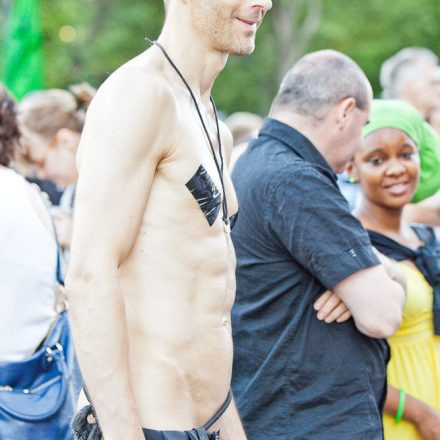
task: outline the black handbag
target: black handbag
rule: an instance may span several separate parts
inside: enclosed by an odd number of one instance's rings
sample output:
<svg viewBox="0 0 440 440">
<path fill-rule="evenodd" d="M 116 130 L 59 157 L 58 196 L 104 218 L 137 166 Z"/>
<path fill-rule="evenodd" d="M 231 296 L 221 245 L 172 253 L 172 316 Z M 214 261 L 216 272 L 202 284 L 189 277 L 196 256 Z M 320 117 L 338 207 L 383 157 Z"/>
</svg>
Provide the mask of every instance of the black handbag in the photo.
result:
<svg viewBox="0 0 440 440">
<path fill-rule="evenodd" d="M 56 322 L 39 349 L 29 358 L 23 361 L 13 362 L 0 362 L 0 439 L 5 440 L 35 440 L 44 439 L 69 440 L 73 439 L 73 433 L 71 425 L 77 402 L 78 396 L 82 387 L 80 370 L 75 356 L 67 310 L 63 309 L 58 315 Z M 63 285 L 60 268 L 60 257 L 58 252 L 57 275 L 57 281 Z"/>
</svg>

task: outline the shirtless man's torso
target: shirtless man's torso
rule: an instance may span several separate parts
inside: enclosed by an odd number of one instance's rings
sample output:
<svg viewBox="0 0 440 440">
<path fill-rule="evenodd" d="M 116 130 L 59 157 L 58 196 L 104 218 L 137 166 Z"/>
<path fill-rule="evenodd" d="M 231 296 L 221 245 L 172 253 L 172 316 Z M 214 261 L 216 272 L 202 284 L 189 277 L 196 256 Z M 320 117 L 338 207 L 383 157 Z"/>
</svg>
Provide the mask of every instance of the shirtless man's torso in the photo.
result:
<svg viewBox="0 0 440 440">
<path fill-rule="evenodd" d="M 229 393 L 232 365 L 232 346 L 230 314 L 235 294 L 235 256 L 228 229 L 223 220 L 222 201 L 224 184 L 229 218 L 238 211 L 237 200 L 226 167 L 232 145 L 232 136 L 220 122 L 221 152 L 218 145 L 215 113 L 209 99 L 214 80 L 225 64 L 229 53 L 245 55 L 253 50 L 256 30 L 271 4 L 270 0 L 166 0 L 167 18 L 159 40 L 188 82 L 194 94 L 215 151 L 214 157 L 193 101 L 183 82 L 158 47 L 152 47 L 117 70 L 101 87 L 90 107 L 78 155 L 79 173 L 71 258 L 67 284 L 76 346 L 81 367 L 105 440 L 145 438 L 142 429 L 186 431 L 203 425 L 221 406 Z M 221 439 L 239 440 L 246 437 L 232 402 L 225 413 L 209 430 L 221 430 Z M 224 157 L 223 186 L 215 160 L 220 166 L 222 153 Z"/>
</svg>

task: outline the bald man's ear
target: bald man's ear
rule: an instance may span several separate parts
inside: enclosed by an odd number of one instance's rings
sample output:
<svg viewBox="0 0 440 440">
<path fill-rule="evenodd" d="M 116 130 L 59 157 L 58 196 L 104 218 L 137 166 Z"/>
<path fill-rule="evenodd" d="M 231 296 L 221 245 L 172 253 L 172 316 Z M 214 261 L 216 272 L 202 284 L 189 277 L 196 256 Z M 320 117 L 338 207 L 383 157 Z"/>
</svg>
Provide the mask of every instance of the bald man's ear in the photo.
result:
<svg viewBox="0 0 440 440">
<path fill-rule="evenodd" d="M 344 129 L 351 114 L 356 107 L 356 100 L 352 97 L 346 97 L 339 101 L 337 105 L 336 118 L 336 122 L 340 131 Z"/>
<path fill-rule="evenodd" d="M 359 181 L 359 174 L 353 158 L 348 162 L 346 166 L 345 171 L 348 175 L 350 179 L 350 182 L 354 183 L 358 183 Z"/>
</svg>

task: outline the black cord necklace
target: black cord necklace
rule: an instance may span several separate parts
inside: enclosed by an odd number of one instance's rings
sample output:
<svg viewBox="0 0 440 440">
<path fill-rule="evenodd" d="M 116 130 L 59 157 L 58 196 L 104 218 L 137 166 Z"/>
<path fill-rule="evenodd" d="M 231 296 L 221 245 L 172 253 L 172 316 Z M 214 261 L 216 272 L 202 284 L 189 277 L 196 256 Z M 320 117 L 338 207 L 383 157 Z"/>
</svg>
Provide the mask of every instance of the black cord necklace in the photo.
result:
<svg viewBox="0 0 440 440">
<path fill-rule="evenodd" d="M 156 45 L 160 50 L 181 79 L 189 92 L 197 112 L 209 144 L 212 155 L 219 175 L 223 193 L 222 204 L 222 209 L 223 213 L 222 220 L 224 224 L 226 233 L 230 231 L 230 228 L 227 205 L 226 194 L 223 176 L 224 164 L 222 149 L 222 145 L 219 126 L 219 122 L 217 110 L 212 96 L 210 96 L 210 101 L 212 105 L 214 113 L 217 133 L 217 139 L 219 148 L 220 164 L 219 163 L 216 156 L 214 147 L 196 99 L 194 93 L 186 80 L 178 68 L 174 63 L 162 45 L 156 41 L 151 41 L 146 36 L 145 40 L 151 45 Z"/>
</svg>

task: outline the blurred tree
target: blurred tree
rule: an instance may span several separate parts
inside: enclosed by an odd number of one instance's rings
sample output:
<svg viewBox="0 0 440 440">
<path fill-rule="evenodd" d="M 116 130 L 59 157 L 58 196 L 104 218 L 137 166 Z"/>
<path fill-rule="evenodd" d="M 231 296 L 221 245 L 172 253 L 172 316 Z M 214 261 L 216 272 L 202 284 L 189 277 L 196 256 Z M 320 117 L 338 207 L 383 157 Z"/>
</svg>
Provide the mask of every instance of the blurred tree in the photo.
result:
<svg viewBox="0 0 440 440">
<path fill-rule="evenodd" d="M 366 1 L 354 0 L 348 2 L 344 0 L 331 0 L 324 3 L 322 24 L 310 45 L 308 49 L 313 50 L 325 48 L 332 48 L 343 52 L 352 57 L 363 68 L 371 82 L 376 95 L 380 94 L 379 73 L 381 64 L 389 57 L 404 47 L 413 46 L 427 47 L 440 56 L 440 8 L 438 0 L 401 0 L 397 2 L 378 0 L 370 0 Z"/>
<path fill-rule="evenodd" d="M 276 42 L 275 46 L 277 54 L 276 67 L 277 65 L 277 77 L 280 82 L 284 75 L 298 58 L 306 52 L 311 40 L 318 28 L 321 22 L 322 12 L 322 0 L 279 0 L 273 3 L 273 7 L 270 16 L 272 23 L 272 28 L 276 37 Z"/>
<path fill-rule="evenodd" d="M 10 11 L 10 19 L 7 23 L 5 37 L 6 44 L 5 57 L 5 68 L 2 77 L 5 84 L 15 97 L 19 99 L 29 92 L 43 88 L 43 69 L 42 30 L 41 26 L 39 0 L 15 0 L 13 4 L 7 4 Z"/>
<path fill-rule="evenodd" d="M 44 23 L 46 31 L 46 55 L 51 64 L 46 70 L 47 82 L 53 86 L 64 86 L 70 83 L 85 80 L 96 86 L 103 82 L 108 75 L 124 62 L 147 48 L 144 38 L 147 34 L 154 37 L 158 35 L 163 17 L 163 7 L 162 0 L 157 0 L 141 2 L 134 0 L 124 0 L 124 4 L 119 0 L 50 0 L 42 0 L 44 15 Z M 74 27 L 75 33 L 75 40 L 65 42 L 60 39 L 60 31 L 65 25 Z"/>
</svg>

